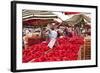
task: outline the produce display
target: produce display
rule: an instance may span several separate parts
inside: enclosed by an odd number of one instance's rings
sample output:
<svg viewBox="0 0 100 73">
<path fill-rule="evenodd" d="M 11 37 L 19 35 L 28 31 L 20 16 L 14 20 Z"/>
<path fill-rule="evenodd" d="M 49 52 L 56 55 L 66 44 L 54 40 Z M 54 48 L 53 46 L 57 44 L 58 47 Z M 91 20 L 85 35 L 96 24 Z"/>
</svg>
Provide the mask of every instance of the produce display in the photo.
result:
<svg viewBox="0 0 100 73">
<path fill-rule="evenodd" d="M 79 36 L 75 36 L 71 37 L 66 37 L 58 38 L 56 42 L 59 44 L 55 46 L 50 50 L 50 48 L 48 48 L 47 44 L 49 43 L 45 42 L 44 41 L 37 44 L 35 44 L 31 46 L 30 45 L 27 49 L 23 49 L 23 54 L 22 52 L 23 56 L 22 59 L 23 63 L 34 62 L 42 62 L 57 61 L 64 61 L 73 60 L 77 60 L 78 58 L 78 52 L 80 48 L 84 43 L 84 38 Z M 48 51 L 49 50 L 51 51 Z"/>
</svg>

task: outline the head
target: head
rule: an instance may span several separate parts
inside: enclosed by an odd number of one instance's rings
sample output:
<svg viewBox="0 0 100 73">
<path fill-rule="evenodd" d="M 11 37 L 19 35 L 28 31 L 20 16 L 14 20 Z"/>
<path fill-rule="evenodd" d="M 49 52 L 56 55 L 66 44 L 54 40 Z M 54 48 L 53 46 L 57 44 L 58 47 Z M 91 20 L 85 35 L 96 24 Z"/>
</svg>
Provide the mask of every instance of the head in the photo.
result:
<svg viewBox="0 0 100 73">
<path fill-rule="evenodd" d="M 51 27 L 52 30 L 54 30 L 54 27 Z"/>
<path fill-rule="evenodd" d="M 56 23 L 53 23 L 52 22 L 51 27 L 55 27 Z"/>
<path fill-rule="evenodd" d="M 56 23 L 52 23 L 53 27 Z"/>
<path fill-rule="evenodd" d="M 25 32 L 27 35 L 30 31 L 31 30 L 26 30 Z"/>
</svg>

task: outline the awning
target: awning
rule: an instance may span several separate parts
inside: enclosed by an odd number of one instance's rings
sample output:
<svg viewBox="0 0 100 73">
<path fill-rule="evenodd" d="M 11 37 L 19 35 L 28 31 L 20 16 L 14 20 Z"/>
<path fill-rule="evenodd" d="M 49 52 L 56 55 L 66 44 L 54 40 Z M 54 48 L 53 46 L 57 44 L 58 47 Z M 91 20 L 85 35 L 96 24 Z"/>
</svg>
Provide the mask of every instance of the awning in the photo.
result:
<svg viewBox="0 0 100 73">
<path fill-rule="evenodd" d="M 84 22 L 89 23 L 91 22 L 91 18 L 90 17 L 85 15 L 86 14 L 79 14 L 75 15 L 70 18 L 66 20 L 65 20 L 68 24 L 73 25 L 77 24 L 84 20 Z"/>
<path fill-rule="evenodd" d="M 25 8 L 22 12 L 22 17 L 24 22 L 25 21 L 33 19 L 52 19 L 57 18 L 57 15 L 56 15 L 49 11 L 45 11 L 35 10 L 25 10 Z"/>
</svg>

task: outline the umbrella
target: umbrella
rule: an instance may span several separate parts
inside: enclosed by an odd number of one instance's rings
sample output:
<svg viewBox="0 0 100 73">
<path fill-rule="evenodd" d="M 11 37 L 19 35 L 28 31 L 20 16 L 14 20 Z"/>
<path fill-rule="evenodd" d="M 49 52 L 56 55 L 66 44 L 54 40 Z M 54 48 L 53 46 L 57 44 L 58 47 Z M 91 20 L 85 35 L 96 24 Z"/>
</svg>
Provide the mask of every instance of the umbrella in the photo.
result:
<svg viewBox="0 0 100 73">
<path fill-rule="evenodd" d="M 83 22 L 84 23 L 90 23 L 91 22 L 91 18 L 87 16 L 84 14 L 78 14 L 76 15 L 75 15 L 70 18 L 66 20 L 65 20 L 68 24 L 73 25 L 78 24 Z"/>
<path fill-rule="evenodd" d="M 45 11 L 33 10 L 24 10 L 22 11 L 22 15 L 23 21 L 25 21 L 35 19 L 52 19 L 57 18 L 57 16 L 51 12 L 49 11 Z"/>
</svg>

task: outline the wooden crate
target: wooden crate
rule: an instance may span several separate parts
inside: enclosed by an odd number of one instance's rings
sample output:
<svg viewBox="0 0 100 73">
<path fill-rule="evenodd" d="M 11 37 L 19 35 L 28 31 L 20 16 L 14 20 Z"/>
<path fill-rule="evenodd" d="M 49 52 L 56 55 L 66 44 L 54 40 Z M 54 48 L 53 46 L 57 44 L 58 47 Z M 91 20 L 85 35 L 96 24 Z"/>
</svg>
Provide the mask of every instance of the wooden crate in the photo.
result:
<svg viewBox="0 0 100 73">
<path fill-rule="evenodd" d="M 84 45 L 82 46 L 81 47 L 78 53 L 78 59 L 81 60 L 87 60 L 91 59 L 91 38 L 90 37 L 86 37 L 85 39 L 84 37 Z"/>
</svg>

